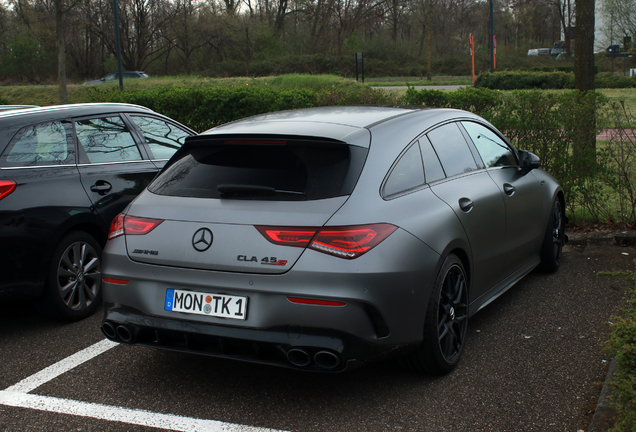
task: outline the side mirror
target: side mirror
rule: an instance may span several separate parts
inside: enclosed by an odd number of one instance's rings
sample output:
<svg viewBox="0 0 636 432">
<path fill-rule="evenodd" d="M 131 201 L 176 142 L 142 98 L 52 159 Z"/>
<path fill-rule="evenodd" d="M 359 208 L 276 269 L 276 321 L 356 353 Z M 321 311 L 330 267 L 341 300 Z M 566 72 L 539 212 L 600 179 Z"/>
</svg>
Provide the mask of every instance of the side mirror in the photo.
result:
<svg viewBox="0 0 636 432">
<path fill-rule="evenodd" d="M 520 162 L 520 166 L 523 172 L 526 173 L 532 170 L 532 169 L 536 169 L 540 168 L 541 164 L 539 157 L 532 153 L 524 150 L 519 150 L 518 154 Z"/>
</svg>

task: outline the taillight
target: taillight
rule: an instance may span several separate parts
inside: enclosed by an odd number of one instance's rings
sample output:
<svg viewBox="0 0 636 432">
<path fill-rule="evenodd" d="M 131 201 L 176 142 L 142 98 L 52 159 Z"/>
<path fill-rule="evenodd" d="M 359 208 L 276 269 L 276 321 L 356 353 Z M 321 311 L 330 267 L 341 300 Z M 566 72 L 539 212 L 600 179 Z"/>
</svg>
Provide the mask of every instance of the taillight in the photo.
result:
<svg viewBox="0 0 636 432">
<path fill-rule="evenodd" d="M 113 221 L 111 225 L 108 237 L 108 241 L 122 235 L 144 235 L 150 232 L 164 221 L 162 220 L 136 217 L 134 216 L 126 215 L 122 213 L 117 216 Z"/>
<path fill-rule="evenodd" d="M 10 194 L 14 191 L 16 187 L 16 183 L 14 181 L 8 180 L 0 180 L 0 200 L 1 200 Z"/>
<path fill-rule="evenodd" d="M 307 247 L 310 242 L 318 230 L 318 228 L 305 228 L 283 227 L 278 227 L 256 226 L 256 229 L 268 240 L 273 243 L 278 245 L 302 247 Z"/>
<path fill-rule="evenodd" d="M 268 227 L 260 226 L 256 227 L 261 234 L 272 243 L 287 246 L 307 247 L 320 252 L 346 259 L 354 259 L 364 254 L 380 243 L 396 230 L 395 226 L 388 224 L 372 224 L 370 225 L 314 228 Z"/>
</svg>

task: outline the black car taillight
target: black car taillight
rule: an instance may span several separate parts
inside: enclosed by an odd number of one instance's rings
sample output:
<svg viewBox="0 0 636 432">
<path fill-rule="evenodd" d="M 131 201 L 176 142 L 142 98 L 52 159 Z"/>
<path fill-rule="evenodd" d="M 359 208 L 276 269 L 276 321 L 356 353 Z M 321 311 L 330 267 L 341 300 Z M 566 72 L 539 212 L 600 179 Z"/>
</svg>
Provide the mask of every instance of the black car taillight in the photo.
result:
<svg viewBox="0 0 636 432">
<path fill-rule="evenodd" d="M 14 191 L 16 187 L 16 183 L 14 181 L 8 180 L 0 180 L 0 200 L 1 200 L 10 194 Z"/>
<path fill-rule="evenodd" d="M 327 254 L 346 259 L 354 259 L 364 254 L 380 243 L 396 230 L 395 226 L 388 224 L 381 223 L 368 225 L 333 227 L 311 228 L 256 226 L 257 230 L 268 240 L 275 244 L 287 246 L 306 247 Z"/>
<path fill-rule="evenodd" d="M 162 220 L 136 217 L 134 216 L 126 215 L 122 213 L 117 216 L 112 222 L 108 236 L 108 241 L 122 235 L 144 235 L 150 232 L 164 221 Z"/>
</svg>

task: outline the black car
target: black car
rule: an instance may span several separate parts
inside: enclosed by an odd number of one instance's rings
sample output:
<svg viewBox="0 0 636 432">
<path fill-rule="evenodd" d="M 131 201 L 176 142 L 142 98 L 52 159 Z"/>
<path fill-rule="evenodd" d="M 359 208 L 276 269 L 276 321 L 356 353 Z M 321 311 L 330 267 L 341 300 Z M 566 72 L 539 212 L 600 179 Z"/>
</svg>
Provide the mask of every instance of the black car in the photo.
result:
<svg viewBox="0 0 636 432">
<path fill-rule="evenodd" d="M 102 252 L 112 220 L 141 192 L 172 155 L 194 131 L 168 118 L 141 106 L 102 103 L 56 106 L 0 112 L 0 292 L 15 292 L 35 297 L 38 308 L 51 316 L 72 320 L 84 318 L 94 312 L 101 300 L 101 264 Z"/>
</svg>

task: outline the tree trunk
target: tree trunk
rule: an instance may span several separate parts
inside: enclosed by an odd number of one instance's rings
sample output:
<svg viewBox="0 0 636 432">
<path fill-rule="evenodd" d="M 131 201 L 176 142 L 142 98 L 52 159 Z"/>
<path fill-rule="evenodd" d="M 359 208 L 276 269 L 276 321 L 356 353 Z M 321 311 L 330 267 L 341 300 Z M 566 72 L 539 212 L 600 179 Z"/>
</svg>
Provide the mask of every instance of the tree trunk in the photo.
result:
<svg viewBox="0 0 636 432">
<path fill-rule="evenodd" d="M 55 0 L 55 22 L 58 57 L 58 73 L 59 95 L 59 104 L 67 104 L 68 100 L 66 76 L 66 63 L 65 38 L 63 20 L 64 14 L 62 0 Z"/>
<path fill-rule="evenodd" d="M 595 88 L 594 52 L 594 20 L 595 0 L 576 0 L 575 57 L 574 65 L 575 81 L 575 87 L 578 91 L 579 108 L 576 115 L 579 116 L 576 145 L 574 152 L 575 169 L 583 177 L 589 176 L 595 167 L 596 159 L 596 98 L 590 97 L 589 92 L 593 92 Z"/>
</svg>

